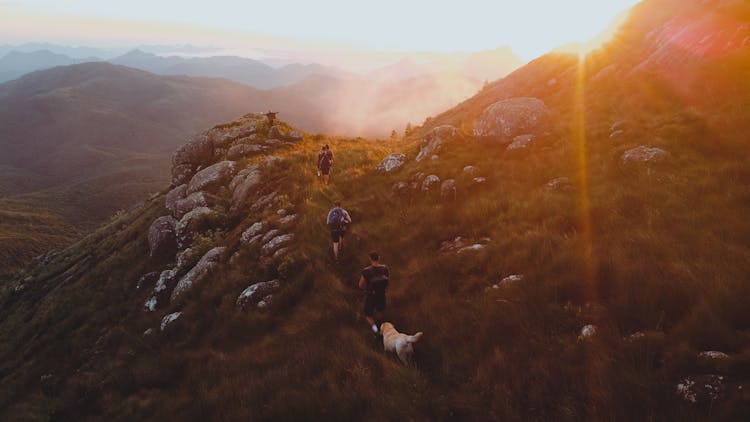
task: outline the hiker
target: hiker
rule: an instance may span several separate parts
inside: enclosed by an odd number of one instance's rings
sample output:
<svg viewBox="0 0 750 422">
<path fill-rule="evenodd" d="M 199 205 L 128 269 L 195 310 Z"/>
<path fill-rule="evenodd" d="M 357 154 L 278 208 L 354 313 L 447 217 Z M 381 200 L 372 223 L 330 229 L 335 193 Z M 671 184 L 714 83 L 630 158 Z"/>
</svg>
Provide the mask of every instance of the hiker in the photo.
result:
<svg viewBox="0 0 750 422">
<path fill-rule="evenodd" d="M 273 126 L 274 125 L 274 121 L 278 112 L 275 112 L 269 111 L 264 115 L 267 117 L 269 124 L 269 128 Z"/>
<path fill-rule="evenodd" d="M 382 313 L 386 307 L 386 300 L 385 293 L 389 279 L 389 271 L 387 266 L 381 264 L 379 254 L 376 252 L 369 253 L 370 265 L 362 271 L 358 284 L 359 288 L 364 290 L 366 294 L 364 305 L 364 312 L 365 318 L 372 330 L 376 335 L 380 334 L 378 326 L 373 318 L 376 311 L 377 311 L 382 320 Z"/>
<path fill-rule="evenodd" d="M 328 184 L 329 180 L 330 171 L 334 161 L 333 154 L 328 144 L 325 144 L 321 150 L 318 156 L 318 171 L 322 176 L 324 184 Z"/>
<path fill-rule="evenodd" d="M 328 213 L 326 221 L 331 231 L 331 235 L 333 244 L 333 250 L 334 260 L 338 263 L 340 249 L 343 245 L 343 240 L 346 230 L 347 224 L 351 223 L 352 220 L 348 212 L 342 208 L 340 202 L 334 202 L 334 206 Z"/>
</svg>

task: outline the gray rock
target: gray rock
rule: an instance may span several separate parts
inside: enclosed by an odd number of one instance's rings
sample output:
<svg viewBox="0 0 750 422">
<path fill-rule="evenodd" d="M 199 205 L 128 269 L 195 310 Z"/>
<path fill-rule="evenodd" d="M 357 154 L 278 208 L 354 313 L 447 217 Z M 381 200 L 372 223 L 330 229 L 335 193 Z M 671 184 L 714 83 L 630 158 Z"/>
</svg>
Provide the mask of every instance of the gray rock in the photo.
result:
<svg viewBox="0 0 750 422">
<path fill-rule="evenodd" d="M 186 193 L 189 195 L 195 192 L 204 191 L 213 192 L 230 181 L 236 171 L 236 163 L 233 161 L 223 161 L 212 165 L 196 173 L 189 182 Z"/>
<path fill-rule="evenodd" d="M 260 211 L 264 209 L 273 204 L 276 200 L 278 193 L 274 191 L 274 192 L 263 196 L 257 199 L 250 208 L 251 211 Z"/>
<path fill-rule="evenodd" d="M 255 144 L 238 144 L 230 147 L 227 153 L 227 158 L 230 160 L 238 160 L 255 155 L 259 154 L 263 152 L 265 148 L 263 146 Z"/>
<path fill-rule="evenodd" d="M 698 358 L 701 359 L 707 359 L 714 360 L 716 359 L 721 360 L 728 359 L 731 357 L 727 354 L 719 351 L 703 351 L 698 354 Z"/>
<path fill-rule="evenodd" d="M 165 206 L 172 216 L 178 218 L 175 213 L 177 201 L 178 201 L 186 197 L 187 184 L 183 184 L 176 187 L 169 192 L 165 196 Z"/>
<path fill-rule="evenodd" d="M 522 98 L 509 99 L 500 101 L 490 106 L 483 112 L 475 123 L 473 132 L 475 137 L 487 138 L 504 142 L 508 142 L 517 136 L 527 134 L 537 134 L 547 129 L 549 122 L 549 111 L 544 102 L 536 98 Z"/>
<path fill-rule="evenodd" d="M 156 219 L 151 225 L 148 232 L 149 252 L 149 257 L 162 257 L 173 256 L 177 250 L 177 244 L 176 229 L 177 221 L 171 216 L 163 216 Z"/>
<path fill-rule="evenodd" d="M 232 193 L 232 197 L 230 209 L 232 214 L 236 214 L 245 209 L 248 201 L 255 189 L 261 184 L 262 176 L 261 169 L 257 166 L 251 166 L 244 170 L 234 179 L 230 185 L 230 190 Z"/>
<path fill-rule="evenodd" d="M 377 171 L 388 173 L 397 170 L 405 164 L 406 160 L 406 155 L 401 153 L 395 153 L 389 155 L 382 160 L 380 164 L 376 168 Z"/>
<path fill-rule="evenodd" d="M 662 149 L 654 147 L 639 146 L 623 153 L 620 159 L 620 165 L 624 168 L 629 168 L 641 166 L 648 166 L 660 164 L 668 161 L 671 157 L 670 153 Z"/>
<path fill-rule="evenodd" d="M 186 214 L 199 207 L 212 207 L 216 203 L 213 198 L 204 192 L 200 191 L 191 194 L 185 198 L 175 201 L 173 214 L 176 218 L 181 219 Z"/>
<path fill-rule="evenodd" d="M 579 340 L 583 340 L 588 339 L 594 337 L 597 333 L 599 328 L 595 325 L 590 324 L 588 325 L 587 325 L 582 328 L 578 337 Z"/>
<path fill-rule="evenodd" d="M 433 128 L 429 133 L 428 131 L 421 143 L 420 150 L 416 158 L 418 162 L 428 157 L 430 157 L 440 152 L 444 144 L 456 137 L 457 130 L 454 126 L 446 125 Z"/>
<path fill-rule="evenodd" d="M 265 228 L 265 224 L 262 222 L 256 222 L 243 232 L 240 239 L 242 244 L 248 244 L 251 239 L 258 235 L 262 233 Z"/>
<path fill-rule="evenodd" d="M 214 148 L 224 147 L 236 140 L 249 137 L 255 134 L 258 122 L 258 120 L 254 118 L 244 119 L 244 118 L 236 122 L 230 127 L 220 126 L 215 127 L 208 131 L 206 135 L 210 140 Z"/>
<path fill-rule="evenodd" d="M 171 170 L 172 178 L 172 185 L 179 185 L 187 183 L 195 173 L 197 166 L 189 164 L 179 164 L 177 165 L 173 165 Z"/>
<path fill-rule="evenodd" d="M 262 242 L 265 243 L 269 242 L 272 239 L 277 236 L 280 232 L 280 230 L 276 229 L 272 229 L 267 232 L 262 238 Z"/>
<path fill-rule="evenodd" d="M 183 216 L 176 226 L 176 232 L 178 243 L 184 247 L 192 238 L 193 234 L 220 227 L 224 219 L 223 215 L 206 207 L 198 207 Z"/>
<path fill-rule="evenodd" d="M 468 165 L 463 168 L 463 172 L 466 174 L 471 176 L 472 175 L 476 174 L 477 170 L 476 166 Z"/>
<path fill-rule="evenodd" d="M 274 253 L 272 257 L 275 259 L 279 259 L 285 256 L 290 252 L 290 248 L 285 247 L 279 249 Z"/>
<path fill-rule="evenodd" d="M 207 252 L 191 270 L 180 279 L 172 292 L 170 299 L 173 302 L 190 289 L 196 284 L 201 282 L 210 272 L 216 268 L 221 260 L 224 253 L 226 251 L 226 247 L 215 247 Z"/>
<path fill-rule="evenodd" d="M 160 324 L 160 330 L 163 331 L 171 324 L 175 322 L 180 316 L 182 312 L 174 312 L 164 316 Z"/>
<path fill-rule="evenodd" d="M 516 136 L 511 144 L 508 145 L 507 150 L 509 151 L 526 149 L 530 147 L 535 136 L 532 135 L 527 134 L 525 135 Z"/>
<path fill-rule="evenodd" d="M 455 200 L 457 192 L 456 185 L 456 181 L 452 179 L 447 179 L 442 182 L 440 190 L 442 198 L 446 200 Z"/>
<path fill-rule="evenodd" d="M 156 296 L 150 296 L 144 303 L 144 309 L 149 312 L 154 312 L 157 306 L 157 300 Z"/>
<path fill-rule="evenodd" d="M 238 297 L 236 303 L 237 306 L 243 309 L 249 306 L 256 305 L 266 297 L 275 293 L 281 288 L 281 284 L 279 280 L 270 280 L 272 281 L 261 282 L 252 284 L 245 289 Z"/>
<path fill-rule="evenodd" d="M 172 162 L 173 166 L 180 165 L 188 165 L 195 167 L 202 164 L 213 157 L 213 146 L 206 134 L 200 134 L 192 139 L 177 150 L 172 157 Z"/>
<path fill-rule="evenodd" d="M 289 243 L 295 237 L 291 234 L 283 234 L 285 235 L 280 235 L 273 238 L 264 245 L 261 250 L 264 255 L 271 255 L 279 249 Z"/>
<path fill-rule="evenodd" d="M 392 188 L 392 194 L 397 195 L 401 195 L 407 192 L 409 188 L 409 183 L 402 181 L 394 184 Z"/>
<path fill-rule="evenodd" d="M 428 175 L 422 182 L 421 186 L 421 190 L 427 192 L 437 188 L 440 184 L 440 178 L 436 175 Z"/>
<path fill-rule="evenodd" d="M 714 403 L 716 400 L 724 395 L 726 389 L 724 385 L 724 376 L 712 375 L 705 375 L 691 376 L 684 378 L 681 382 L 676 385 L 676 391 L 679 397 L 688 402 L 693 403 L 704 403 L 702 404 Z"/>
<path fill-rule="evenodd" d="M 279 219 L 279 223 L 282 227 L 286 227 L 289 226 L 296 221 L 298 215 L 294 214 L 289 214 L 291 215 L 284 216 L 283 218 Z"/>
<path fill-rule="evenodd" d="M 609 135 L 609 139 L 613 140 L 618 138 L 625 134 L 625 131 L 623 130 L 618 130 L 611 132 L 611 134 Z"/>
<path fill-rule="evenodd" d="M 477 178 L 473 178 L 472 180 L 475 185 L 482 185 L 486 183 L 487 179 L 484 177 L 475 177 Z"/>
</svg>

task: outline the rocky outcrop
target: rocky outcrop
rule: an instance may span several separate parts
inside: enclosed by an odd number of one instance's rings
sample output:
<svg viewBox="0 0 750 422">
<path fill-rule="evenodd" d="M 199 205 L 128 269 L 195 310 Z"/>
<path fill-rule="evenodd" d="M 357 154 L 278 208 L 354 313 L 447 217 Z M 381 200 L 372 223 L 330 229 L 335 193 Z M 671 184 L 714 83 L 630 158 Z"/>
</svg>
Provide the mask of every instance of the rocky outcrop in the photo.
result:
<svg viewBox="0 0 750 422">
<path fill-rule="evenodd" d="M 176 218 L 181 219 L 186 214 L 200 207 L 213 207 L 216 203 L 215 199 L 204 192 L 200 191 L 191 194 L 185 198 L 177 200 L 174 204 L 174 209 L 173 214 Z"/>
<path fill-rule="evenodd" d="M 181 312 L 174 312 L 164 316 L 160 324 L 160 330 L 163 331 L 171 324 L 175 322 L 181 315 Z"/>
<path fill-rule="evenodd" d="M 176 216 L 177 201 L 186 198 L 187 184 L 183 184 L 176 187 L 169 192 L 165 196 L 165 206 L 170 212 L 170 214 L 176 218 L 181 218 Z"/>
<path fill-rule="evenodd" d="M 191 270 L 180 279 L 172 292 L 170 299 L 173 302 L 190 289 L 196 284 L 201 282 L 210 272 L 218 266 L 226 249 L 225 247 L 215 247 L 207 252 Z"/>
<path fill-rule="evenodd" d="M 261 234 L 265 228 L 265 224 L 262 222 L 256 222 L 243 232 L 240 239 L 242 244 L 249 244 L 251 239 Z"/>
<path fill-rule="evenodd" d="M 149 257 L 162 257 L 173 256 L 177 250 L 177 241 L 176 230 L 177 220 L 171 216 L 163 216 L 156 219 L 150 226 L 148 231 L 149 253 Z"/>
<path fill-rule="evenodd" d="M 175 152 L 172 159 L 172 176 L 174 185 L 179 185 L 187 182 L 193 175 L 197 167 L 213 157 L 213 146 L 210 140 L 205 134 L 201 134 L 192 139 Z"/>
<path fill-rule="evenodd" d="M 187 195 L 200 191 L 214 192 L 220 187 L 227 184 L 236 171 L 236 163 L 233 161 L 223 161 L 212 165 L 196 173 L 189 182 L 186 192 Z"/>
<path fill-rule="evenodd" d="M 521 135 L 514 138 L 512 143 L 508 145 L 507 149 L 508 151 L 521 150 L 529 148 L 532 144 L 534 137 L 535 136 L 527 134 L 525 135 Z"/>
<path fill-rule="evenodd" d="M 625 169 L 629 169 L 643 166 L 647 167 L 665 163 L 671 158 L 671 154 L 663 149 L 654 147 L 639 146 L 624 152 L 620 158 L 620 166 Z"/>
<path fill-rule="evenodd" d="M 274 237 L 264 244 L 260 251 L 265 255 L 271 255 L 283 246 L 289 243 L 294 237 L 292 234 L 282 234 Z"/>
<path fill-rule="evenodd" d="M 245 309 L 250 306 L 257 306 L 261 301 L 265 302 L 264 306 L 269 302 L 265 299 L 276 293 L 280 289 L 281 285 L 280 280 L 272 280 L 270 281 L 255 283 L 249 286 L 241 293 L 237 299 L 236 304 L 239 308 Z"/>
<path fill-rule="evenodd" d="M 539 134 L 546 130 L 549 124 L 549 111 L 544 102 L 536 98 L 514 98 L 500 101 L 486 108 L 475 123 L 473 133 L 475 137 L 491 139 L 506 143 L 521 135 L 532 134 Z"/>
<path fill-rule="evenodd" d="M 382 160 L 380 164 L 376 168 L 377 171 L 388 173 L 397 170 L 405 164 L 406 160 L 406 155 L 401 153 L 395 153 L 389 155 Z"/>
<path fill-rule="evenodd" d="M 425 136 L 421 143 L 420 150 L 416 158 L 416 161 L 421 161 L 426 158 L 431 157 L 440 152 L 444 144 L 456 137 L 457 130 L 454 126 L 446 125 L 442 125 L 434 128 L 429 132 Z"/>
<path fill-rule="evenodd" d="M 238 160 L 252 156 L 260 154 L 267 148 L 263 146 L 255 144 L 243 144 L 245 143 L 231 146 L 227 153 L 227 158 L 230 160 Z"/>
<path fill-rule="evenodd" d="M 247 202 L 255 188 L 260 186 L 262 174 L 259 165 L 251 165 L 239 172 L 233 179 L 229 186 L 230 191 L 232 194 L 230 213 L 234 214 L 245 208 L 247 204 Z"/>
<path fill-rule="evenodd" d="M 176 226 L 176 233 L 179 246 L 184 246 L 188 244 L 192 238 L 193 234 L 198 233 L 221 226 L 224 218 L 221 214 L 207 207 L 198 207 L 183 216 Z"/>
</svg>

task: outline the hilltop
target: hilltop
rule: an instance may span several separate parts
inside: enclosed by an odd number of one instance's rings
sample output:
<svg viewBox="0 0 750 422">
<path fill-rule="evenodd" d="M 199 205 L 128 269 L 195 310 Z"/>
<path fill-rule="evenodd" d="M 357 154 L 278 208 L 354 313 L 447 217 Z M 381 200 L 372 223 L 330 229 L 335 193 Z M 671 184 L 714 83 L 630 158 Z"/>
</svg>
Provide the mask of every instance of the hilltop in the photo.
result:
<svg viewBox="0 0 750 422">
<path fill-rule="evenodd" d="M 550 54 L 491 84 L 475 96 L 418 126 L 401 142 L 382 142 L 308 134 L 283 121 L 270 128 L 263 116 L 251 114 L 212 127 L 192 137 L 173 154 L 168 185 L 136 209 L 116 216 L 77 244 L 42 258 L 0 289 L 0 417 L 10 419 L 166 419 L 669 420 L 744 420 L 750 412 L 746 387 L 750 379 L 750 312 L 746 304 L 750 266 L 750 176 L 744 107 L 749 99 L 747 29 L 748 6 L 742 1 L 691 2 L 651 0 L 637 7 L 612 43 L 585 58 Z M 353 286 L 370 250 L 378 250 L 392 271 L 387 317 L 403 332 L 423 331 L 414 368 L 404 367 L 374 342 L 359 314 L 361 296 Z M 332 263 L 324 217 L 334 200 L 341 200 L 354 219 L 342 264 Z M 322 143 L 329 143 L 337 156 L 331 186 L 323 186 L 315 175 L 314 158 Z"/>
</svg>

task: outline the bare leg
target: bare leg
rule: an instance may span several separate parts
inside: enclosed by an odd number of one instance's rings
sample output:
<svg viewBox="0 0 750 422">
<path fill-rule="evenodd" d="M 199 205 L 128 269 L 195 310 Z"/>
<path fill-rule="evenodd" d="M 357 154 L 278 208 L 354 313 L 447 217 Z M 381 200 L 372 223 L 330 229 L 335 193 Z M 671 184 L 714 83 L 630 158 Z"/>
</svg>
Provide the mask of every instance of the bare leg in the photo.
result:
<svg viewBox="0 0 750 422">
<path fill-rule="evenodd" d="M 334 242 L 333 245 L 333 250 L 334 258 L 337 262 L 338 261 L 339 245 L 339 243 L 338 242 Z"/>
</svg>

